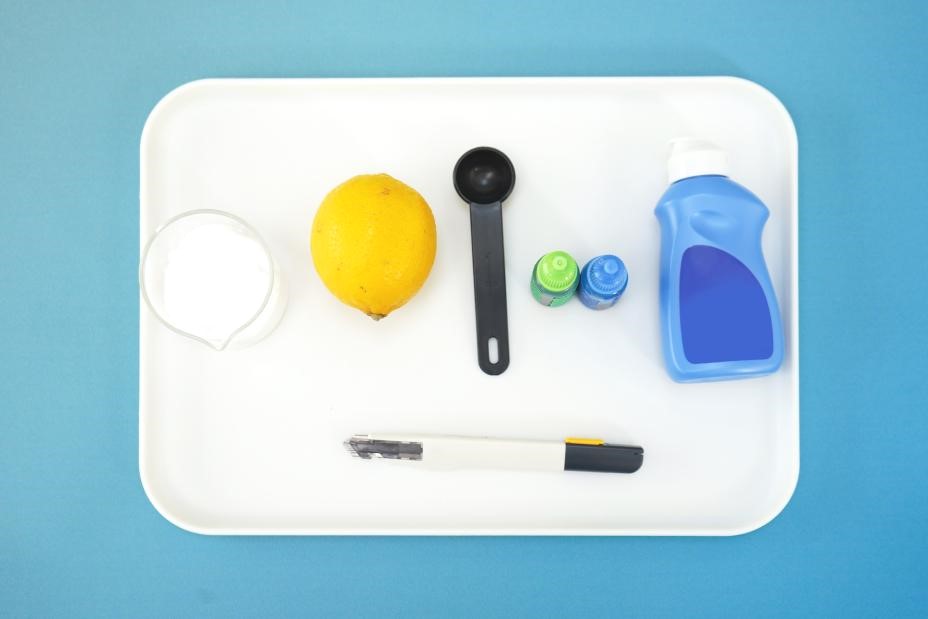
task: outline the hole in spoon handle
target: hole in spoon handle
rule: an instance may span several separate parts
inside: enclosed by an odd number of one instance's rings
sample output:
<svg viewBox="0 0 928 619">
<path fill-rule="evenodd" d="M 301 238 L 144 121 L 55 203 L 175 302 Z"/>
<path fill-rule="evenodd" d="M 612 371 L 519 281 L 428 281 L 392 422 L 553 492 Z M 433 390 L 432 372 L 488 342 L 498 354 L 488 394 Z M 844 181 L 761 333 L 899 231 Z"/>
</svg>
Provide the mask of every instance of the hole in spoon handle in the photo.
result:
<svg viewBox="0 0 928 619">
<path fill-rule="evenodd" d="M 496 337 L 491 337 L 488 341 L 488 352 L 489 360 L 490 364 L 497 364 L 499 360 L 499 356 L 498 341 Z"/>
<path fill-rule="evenodd" d="M 470 210 L 478 361 L 480 368 L 487 374 L 498 375 L 507 369 L 509 362 L 508 327 L 502 218 L 501 202 L 489 204 L 470 204 Z M 495 338 L 495 354 L 491 357 L 491 342 Z"/>
</svg>

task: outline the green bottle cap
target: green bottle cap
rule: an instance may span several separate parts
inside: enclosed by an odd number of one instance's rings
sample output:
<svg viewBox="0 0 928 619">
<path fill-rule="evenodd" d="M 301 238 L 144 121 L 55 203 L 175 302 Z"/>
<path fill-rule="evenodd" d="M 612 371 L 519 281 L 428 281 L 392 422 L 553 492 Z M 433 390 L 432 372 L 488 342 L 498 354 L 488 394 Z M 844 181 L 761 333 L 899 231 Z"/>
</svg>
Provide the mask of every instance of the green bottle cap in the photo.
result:
<svg viewBox="0 0 928 619">
<path fill-rule="evenodd" d="M 539 284 L 550 292 L 557 293 L 569 290 L 576 286 L 579 271 L 577 263 L 568 253 L 561 251 L 554 251 L 543 256 L 536 265 L 535 276 Z"/>
</svg>

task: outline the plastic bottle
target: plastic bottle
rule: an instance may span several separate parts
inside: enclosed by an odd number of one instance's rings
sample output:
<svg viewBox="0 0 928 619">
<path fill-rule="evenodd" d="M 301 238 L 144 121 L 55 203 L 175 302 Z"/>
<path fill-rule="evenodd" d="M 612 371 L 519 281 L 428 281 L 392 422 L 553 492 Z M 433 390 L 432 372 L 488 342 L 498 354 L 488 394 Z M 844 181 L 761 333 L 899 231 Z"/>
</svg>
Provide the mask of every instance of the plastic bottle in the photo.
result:
<svg viewBox="0 0 928 619">
<path fill-rule="evenodd" d="M 537 262 L 533 270 L 530 285 L 530 289 L 534 298 L 543 305 L 551 307 L 557 307 L 567 302 L 573 295 L 577 287 L 579 276 L 579 271 L 577 263 L 568 253 L 561 251 L 553 251 L 541 257 Z"/>
<path fill-rule="evenodd" d="M 622 260 L 616 256 L 606 254 L 592 259 L 582 268 L 577 292 L 577 296 L 586 307 L 596 310 L 606 309 L 614 305 L 625 290 L 628 282 L 628 272 Z"/>
<path fill-rule="evenodd" d="M 706 141 L 686 139 L 673 141 L 668 166 L 670 185 L 654 210 L 662 229 L 660 289 L 661 325 L 664 355 L 669 376 L 680 382 L 718 380 L 764 375 L 776 371 L 782 363 L 784 342 L 779 308 L 762 253 L 761 236 L 769 212 L 766 206 L 749 190 L 728 178 L 727 156 L 720 148 Z"/>
</svg>

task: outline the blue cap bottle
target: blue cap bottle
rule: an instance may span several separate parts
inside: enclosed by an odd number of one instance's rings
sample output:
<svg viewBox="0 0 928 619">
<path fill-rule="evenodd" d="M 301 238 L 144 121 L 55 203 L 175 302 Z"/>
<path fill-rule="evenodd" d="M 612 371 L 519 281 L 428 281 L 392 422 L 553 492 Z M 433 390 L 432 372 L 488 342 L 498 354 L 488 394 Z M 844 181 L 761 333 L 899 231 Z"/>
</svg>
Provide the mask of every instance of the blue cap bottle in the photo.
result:
<svg viewBox="0 0 928 619">
<path fill-rule="evenodd" d="M 583 268 L 580 275 L 580 282 L 577 295 L 584 305 L 595 310 L 600 310 L 612 307 L 623 293 L 628 283 L 628 272 L 622 260 L 615 255 L 601 255 L 589 261 Z"/>
</svg>

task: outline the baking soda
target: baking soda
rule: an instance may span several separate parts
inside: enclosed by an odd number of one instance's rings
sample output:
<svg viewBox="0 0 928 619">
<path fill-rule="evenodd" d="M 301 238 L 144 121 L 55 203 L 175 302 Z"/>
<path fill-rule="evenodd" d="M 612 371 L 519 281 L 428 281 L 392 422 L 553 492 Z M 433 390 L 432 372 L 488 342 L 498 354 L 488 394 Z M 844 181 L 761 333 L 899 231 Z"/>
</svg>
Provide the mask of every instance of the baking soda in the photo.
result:
<svg viewBox="0 0 928 619">
<path fill-rule="evenodd" d="M 254 239 L 227 225 L 221 224 L 205 224 L 191 230 L 179 239 L 168 255 L 164 271 L 163 288 L 165 318 L 178 329 L 205 339 L 220 347 L 238 330 L 253 318 L 261 308 L 270 290 L 273 276 L 273 267 L 262 245 Z"/>
</svg>

